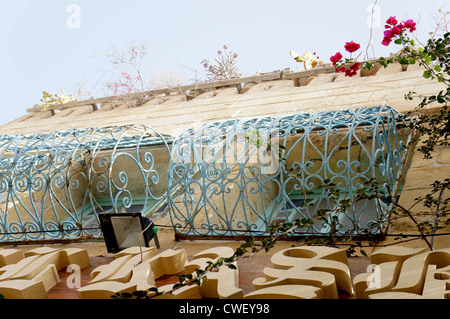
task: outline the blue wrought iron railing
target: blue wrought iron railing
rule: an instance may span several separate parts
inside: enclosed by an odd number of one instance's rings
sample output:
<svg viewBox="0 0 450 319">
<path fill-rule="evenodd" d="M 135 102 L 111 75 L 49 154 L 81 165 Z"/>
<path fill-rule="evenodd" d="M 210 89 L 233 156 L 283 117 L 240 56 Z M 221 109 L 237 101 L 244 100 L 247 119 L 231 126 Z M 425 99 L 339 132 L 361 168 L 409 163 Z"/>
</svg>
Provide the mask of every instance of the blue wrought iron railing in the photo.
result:
<svg viewBox="0 0 450 319">
<path fill-rule="evenodd" d="M 116 127 L 78 129 L 30 135 L 5 135 L 0 137 L 0 241 L 6 242 L 44 240 L 54 240 L 99 237 L 101 233 L 96 213 L 104 211 L 120 212 L 129 210 L 138 204 L 143 212 L 149 211 L 166 196 L 166 175 L 169 152 L 170 137 L 145 126 L 124 126 Z M 155 153 L 160 157 L 156 160 Z"/>
<path fill-rule="evenodd" d="M 319 185 L 329 180 L 339 188 L 341 196 L 353 200 L 356 192 L 369 180 L 376 179 L 381 191 L 401 189 L 398 179 L 405 157 L 409 131 L 397 128 L 402 115 L 387 106 L 376 106 L 352 110 L 325 112 L 314 114 L 303 113 L 279 117 L 263 117 L 203 123 L 189 128 L 182 134 L 175 138 L 146 126 L 132 126 L 79 129 L 30 135 L 0 135 L 0 242 L 33 241 L 98 238 L 102 236 L 97 216 L 101 212 L 140 212 L 149 217 L 167 207 L 175 231 L 182 236 L 230 236 L 268 233 L 270 226 L 281 221 L 291 221 L 301 218 L 314 218 L 320 209 L 329 208 L 336 204 Z M 340 232 L 360 233 L 366 231 L 370 224 L 386 215 L 390 208 L 388 203 L 367 200 L 357 202 L 347 211 L 337 216 L 342 226 Z M 313 226 L 297 231 L 303 234 L 327 234 L 327 225 L 318 221 Z"/>
<path fill-rule="evenodd" d="M 329 232 L 329 224 L 315 218 L 322 209 L 330 212 L 330 219 L 337 214 L 340 235 L 349 235 L 378 233 L 381 228 L 372 225 L 382 225 L 391 204 L 378 200 L 368 200 L 354 201 L 357 191 L 368 182 L 375 180 L 381 192 L 393 191 L 401 186 L 397 179 L 402 168 L 410 130 L 397 128 L 402 116 L 389 106 L 376 106 L 351 110 L 324 112 L 314 114 L 302 113 L 275 118 L 270 116 L 247 119 L 239 119 L 200 124 L 187 130 L 175 140 L 172 146 L 168 180 L 169 206 L 174 227 L 181 236 L 232 236 L 269 233 L 271 225 L 308 218 L 315 221 L 312 226 L 298 229 L 296 233 L 321 235 Z M 336 200 L 331 199 L 327 190 L 322 187 L 323 183 L 333 183 L 339 189 L 340 199 L 347 199 L 351 204 L 347 210 L 333 213 L 333 209 L 337 204 Z"/>
</svg>

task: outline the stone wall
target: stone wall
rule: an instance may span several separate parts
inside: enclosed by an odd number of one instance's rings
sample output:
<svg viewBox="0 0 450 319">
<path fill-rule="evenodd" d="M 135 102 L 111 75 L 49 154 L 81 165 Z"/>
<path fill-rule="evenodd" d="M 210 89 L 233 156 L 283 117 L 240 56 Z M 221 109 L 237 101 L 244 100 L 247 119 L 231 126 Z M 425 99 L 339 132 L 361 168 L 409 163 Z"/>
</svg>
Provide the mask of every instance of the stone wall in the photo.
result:
<svg viewBox="0 0 450 319">
<path fill-rule="evenodd" d="M 413 217 L 420 223 L 425 221 L 434 222 L 436 212 L 423 205 L 423 202 L 418 202 L 418 198 L 423 197 L 432 191 L 431 184 L 437 181 L 443 181 L 447 178 L 450 178 L 450 146 L 437 146 L 433 152 L 431 159 L 425 159 L 423 153 L 416 150 L 413 152 L 410 166 L 406 173 L 405 183 L 399 199 L 399 204 L 413 213 Z M 403 217 L 395 220 L 391 223 L 390 233 L 418 233 L 416 227 L 409 217 Z M 444 228 L 441 232 L 449 231 L 450 227 Z M 447 189 L 444 198 L 450 195 Z"/>
</svg>

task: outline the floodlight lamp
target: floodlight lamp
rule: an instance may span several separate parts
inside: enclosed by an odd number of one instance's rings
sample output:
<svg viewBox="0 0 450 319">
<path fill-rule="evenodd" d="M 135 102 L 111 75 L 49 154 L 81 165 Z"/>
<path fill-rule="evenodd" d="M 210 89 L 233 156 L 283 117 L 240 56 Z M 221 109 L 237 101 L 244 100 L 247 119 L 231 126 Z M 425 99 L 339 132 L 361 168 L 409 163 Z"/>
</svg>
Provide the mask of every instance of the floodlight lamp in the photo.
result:
<svg viewBox="0 0 450 319">
<path fill-rule="evenodd" d="M 142 216 L 140 212 L 135 213 L 99 213 L 99 219 L 108 253 L 116 253 L 127 248 L 144 245 L 142 246 L 149 247 L 150 240 L 154 239 L 156 247 L 159 249 L 159 243 L 157 235 L 157 229 L 154 225 L 153 220 Z"/>
</svg>

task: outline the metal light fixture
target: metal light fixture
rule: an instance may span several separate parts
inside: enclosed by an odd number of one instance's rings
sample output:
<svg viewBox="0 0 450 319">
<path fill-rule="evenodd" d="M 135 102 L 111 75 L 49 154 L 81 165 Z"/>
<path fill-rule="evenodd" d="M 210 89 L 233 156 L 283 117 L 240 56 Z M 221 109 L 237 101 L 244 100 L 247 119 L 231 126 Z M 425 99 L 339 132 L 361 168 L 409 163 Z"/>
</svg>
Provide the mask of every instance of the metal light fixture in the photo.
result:
<svg viewBox="0 0 450 319">
<path fill-rule="evenodd" d="M 153 220 L 142 216 L 140 212 L 135 213 L 99 213 L 99 219 L 108 253 L 116 253 L 124 249 L 131 247 L 144 245 L 148 247 L 151 240 L 154 239 L 156 247 L 159 249 L 159 243 L 157 235 L 157 229 L 154 225 Z"/>
</svg>

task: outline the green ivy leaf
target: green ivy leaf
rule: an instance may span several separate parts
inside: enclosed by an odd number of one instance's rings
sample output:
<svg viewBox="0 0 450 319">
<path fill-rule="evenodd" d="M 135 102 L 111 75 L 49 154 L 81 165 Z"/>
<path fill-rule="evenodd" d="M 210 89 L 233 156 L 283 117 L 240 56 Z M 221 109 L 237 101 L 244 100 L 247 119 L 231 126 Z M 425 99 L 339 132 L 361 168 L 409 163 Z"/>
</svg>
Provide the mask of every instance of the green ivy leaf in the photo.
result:
<svg viewBox="0 0 450 319">
<path fill-rule="evenodd" d="M 379 60 L 380 65 L 386 68 L 388 64 L 385 58 L 384 57 L 380 57 Z"/>
<path fill-rule="evenodd" d="M 408 59 L 405 57 L 400 57 L 399 59 L 399 63 L 402 65 L 408 65 L 409 63 Z"/>
<path fill-rule="evenodd" d="M 374 68 L 374 63 L 370 62 L 366 62 L 364 65 L 364 69 L 365 68 L 369 70 L 375 69 Z"/>
</svg>

